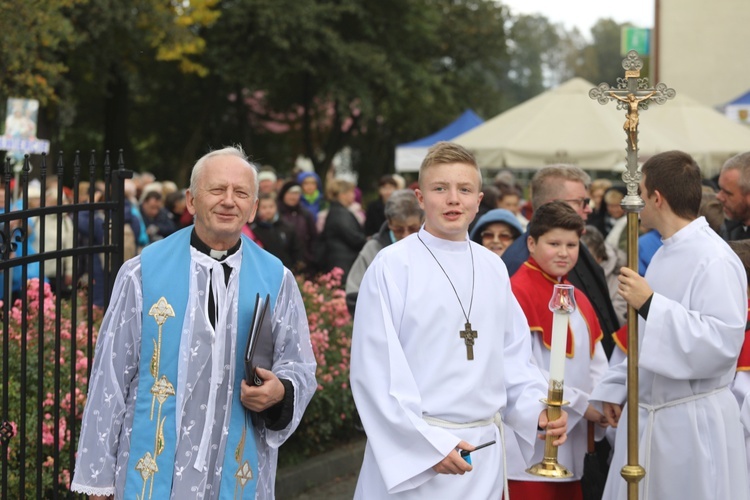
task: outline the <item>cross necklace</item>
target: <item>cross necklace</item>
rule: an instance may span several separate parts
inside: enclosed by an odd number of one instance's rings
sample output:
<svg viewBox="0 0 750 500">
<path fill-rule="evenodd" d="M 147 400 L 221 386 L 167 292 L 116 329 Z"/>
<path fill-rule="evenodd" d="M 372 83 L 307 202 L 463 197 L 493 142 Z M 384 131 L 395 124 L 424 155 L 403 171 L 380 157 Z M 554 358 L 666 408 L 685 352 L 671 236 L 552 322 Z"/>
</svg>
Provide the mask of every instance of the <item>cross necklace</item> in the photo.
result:
<svg viewBox="0 0 750 500">
<path fill-rule="evenodd" d="M 474 360 L 474 341 L 478 336 L 478 332 L 472 329 L 469 317 L 470 317 L 471 311 L 473 305 L 475 278 L 475 273 L 473 253 L 471 246 L 471 242 L 469 242 L 469 248 L 471 256 L 472 268 L 472 281 L 471 296 L 468 315 L 464 308 L 458 293 L 453 283 L 448 274 L 440 263 L 438 259 L 417 233 L 418 239 L 428 251 L 440 268 L 448 280 L 458 301 L 466 321 L 464 329 L 459 331 L 459 336 L 464 340 L 467 352 L 467 360 Z"/>
</svg>

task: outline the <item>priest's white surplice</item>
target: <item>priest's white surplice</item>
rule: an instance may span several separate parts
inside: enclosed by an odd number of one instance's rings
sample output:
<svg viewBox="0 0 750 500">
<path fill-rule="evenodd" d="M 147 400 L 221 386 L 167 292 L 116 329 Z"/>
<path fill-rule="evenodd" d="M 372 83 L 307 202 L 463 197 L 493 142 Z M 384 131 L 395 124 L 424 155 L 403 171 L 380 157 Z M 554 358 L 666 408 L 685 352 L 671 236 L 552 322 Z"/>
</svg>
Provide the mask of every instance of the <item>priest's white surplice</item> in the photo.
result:
<svg viewBox="0 0 750 500">
<path fill-rule="evenodd" d="M 217 312 L 216 333 L 208 320 L 208 297 L 210 273 L 223 272 L 217 261 L 191 247 L 191 269 L 189 300 L 181 337 L 177 387 L 178 407 L 182 409 L 182 418 L 173 423 L 178 433 L 171 499 L 215 498 L 219 485 L 224 449 L 222 445 L 229 421 L 229 397 L 239 397 L 226 382 L 211 390 L 211 380 L 231 379 L 235 370 L 244 368 L 234 367 L 239 269 L 242 264 L 241 249 L 222 262 L 232 269 L 227 285 L 221 280 L 211 280 Z M 122 465 L 128 459 L 137 388 L 141 341 L 141 325 L 143 305 L 140 256 L 124 263 L 119 273 L 113 290 L 112 299 L 100 329 L 80 438 L 75 472 L 71 486 L 72 491 L 123 498 L 125 471 Z M 261 426 L 255 433 L 259 464 L 256 499 L 274 498 L 274 485 L 278 448 L 298 426 L 305 408 L 317 386 L 315 379 L 315 362 L 310 343 L 306 314 L 297 284 L 286 267 L 272 317 L 274 337 L 274 374 L 291 382 L 294 388 L 294 417 L 284 430 L 273 431 Z M 207 404 L 215 400 L 210 411 Z"/>
<path fill-rule="evenodd" d="M 735 254 L 701 217 L 668 238 L 654 256 L 645 277 L 654 292 L 646 321 L 639 317 L 639 436 L 640 464 L 646 468 L 646 476 L 639 484 L 639 498 L 644 500 L 697 499 L 749 499 L 744 440 L 737 401 L 728 388 L 734 377 L 737 360 L 743 342 L 747 313 L 747 287 L 745 270 Z M 619 472 L 626 462 L 627 440 L 627 406 L 625 406 L 617 431 L 615 448 L 604 496 L 604 500 L 623 500 L 627 498 L 627 485 Z M 592 400 L 623 404 L 626 399 L 626 360 L 610 369 L 592 395 Z"/>
<path fill-rule="evenodd" d="M 360 288 L 354 324 L 351 369 L 352 391 L 369 440 L 354 498 L 500 498 L 503 487 L 503 453 L 498 427 L 491 422 L 498 411 L 507 425 L 518 433 L 522 450 L 530 456 L 537 433 L 537 419 L 543 407 L 539 400 L 546 396 L 547 386 L 539 369 L 531 361 L 529 329 L 523 312 L 512 294 L 505 265 L 495 254 L 472 242 L 440 240 L 422 229 L 418 234 L 440 262 L 448 278 L 415 234 L 382 250 L 367 271 Z M 463 475 L 438 475 L 432 468 L 463 440 L 475 445 L 495 439 L 499 443 L 472 454 L 474 470 Z M 475 280 L 470 318 L 472 329 L 477 331 L 473 360 L 467 360 L 467 348 L 459 333 L 466 321 L 456 293 L 468 314 L 472 293 L 472 274 Z M 427 423 L 426 417 L 475 427 L 453 428 Z M 472 251 L 476 269 L 472 273 Z"/>
</svg>

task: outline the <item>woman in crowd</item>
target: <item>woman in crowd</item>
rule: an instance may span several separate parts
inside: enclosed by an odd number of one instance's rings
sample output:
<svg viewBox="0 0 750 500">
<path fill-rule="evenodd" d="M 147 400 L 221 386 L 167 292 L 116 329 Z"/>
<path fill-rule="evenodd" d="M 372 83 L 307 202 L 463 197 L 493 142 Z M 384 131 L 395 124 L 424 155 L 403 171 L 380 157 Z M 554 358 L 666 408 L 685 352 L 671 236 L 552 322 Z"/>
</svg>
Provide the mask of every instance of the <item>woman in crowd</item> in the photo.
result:
<svg viewBox="0 0 750 500">
<path fill-rule="evenodd" d="M 327 272 L 336 267 L 343 269 L 342 283 L 346 283 L 346 278 L 353 263 L 366 241 L 363 229 L 354 215 L 348 208 L 355 200 L 355 187 L 353 183 L 344 180 L 334 179 L 329 185 L 327 192 L 330 202 L 330 206 L 322 233 L 320 245 L 322 250 L 319 255 L 322 270 Z"/>
<path fill-rule="evenodd" d="M 470 238 L 477 243 L 482 245 L 491 250 L 499 256 L 523 233 L 522 227 L 516 216 L 508 210 L 504 209 L 494 209 L 481 216 L 472 229 L 470 233 Z"/>
</svg>

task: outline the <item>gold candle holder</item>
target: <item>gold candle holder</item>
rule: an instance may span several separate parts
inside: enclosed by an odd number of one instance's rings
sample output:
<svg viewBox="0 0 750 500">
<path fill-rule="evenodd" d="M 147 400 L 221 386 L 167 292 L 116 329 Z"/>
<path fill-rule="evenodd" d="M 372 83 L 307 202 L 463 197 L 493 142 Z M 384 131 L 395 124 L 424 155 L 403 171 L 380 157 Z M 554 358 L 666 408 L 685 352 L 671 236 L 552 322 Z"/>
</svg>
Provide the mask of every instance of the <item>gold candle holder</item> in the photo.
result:
<svg viewBox="0 0 750 500">
<path fill-rule="evenodd" d="M 528 468 L 526 472 L 533 475 L 547 478 L 560 479 L 572 477 L 573 473 L 569 471 L 566 467 L 558 463 L 557 459 L 558 453 L 558 447 L 553 444 L 554 436 L 547 434 L 545 440 L 545 445 L 544 456 L 542 461 Z M 547 411 L 548 421 L 552 421 L 558 419 L 561 415 L 561 407 L 570 404 L 563 400 L 563 381 L 551 380 L 548 391 L 548 398 L 540 400 L 547 405 Z"/>
</svg>

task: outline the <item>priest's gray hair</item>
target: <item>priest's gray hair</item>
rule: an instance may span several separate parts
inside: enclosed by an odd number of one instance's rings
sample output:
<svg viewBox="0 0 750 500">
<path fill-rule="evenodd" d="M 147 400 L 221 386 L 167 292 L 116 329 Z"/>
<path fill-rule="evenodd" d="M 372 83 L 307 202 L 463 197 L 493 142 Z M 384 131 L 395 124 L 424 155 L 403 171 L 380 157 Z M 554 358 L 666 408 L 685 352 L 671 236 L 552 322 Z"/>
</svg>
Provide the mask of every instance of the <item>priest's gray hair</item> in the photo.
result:
<svg viewBox="0 0 750 500">
<path fill-rule="evenodd" d="M 742 194 L 750 194 L 750 152 L 746 152 L 744 153 L 738 154 L 727 160 L 722 167 L 722 172 L 729 170 L 738 170 L 740 175 L 738 184 L 741 190 Z"/>
<path fill-rule="evenodd" d="M 225 147 L 221 149 L 211 151 L 199 159 L 195 164 L 191 172 L 189 191 L 195 196 L 202 171 L 208 161 L 219 156 L 234 156 L 239 158 L 245 162 L 252 173 L 254 190 L 253 195 L 254 200 L 258 200 L 258 193 L 257 168 L 248 158 L 241 145 L 238 144 L 234 146 Z"/>
<path fill-rule="evenodd" d="M 385 216 L 388 221 L 404 221 L 410 217 L 415 216 L 419 218 L 421 223 L 424 218 L 424 212 L 420 206 L 417 198 L 414 192 L 410 189 L 401 189 L 393 192 L 390 196 L 385 204 Z"/>
<path fill-rule="evenodd" d="M 542 205 L 551 201 L 563 198 L 567 195 L 563 192 L 565 188 L 564 181 L 580 182 L 588 189 L 591 182 L 590 176 L 577 166 L 565 164 L 557 164 L 547 166 L 539 170 L 533 177 L 531 181 L 531 196 L 532 208 L 536 209 Z"/>
</svg>

